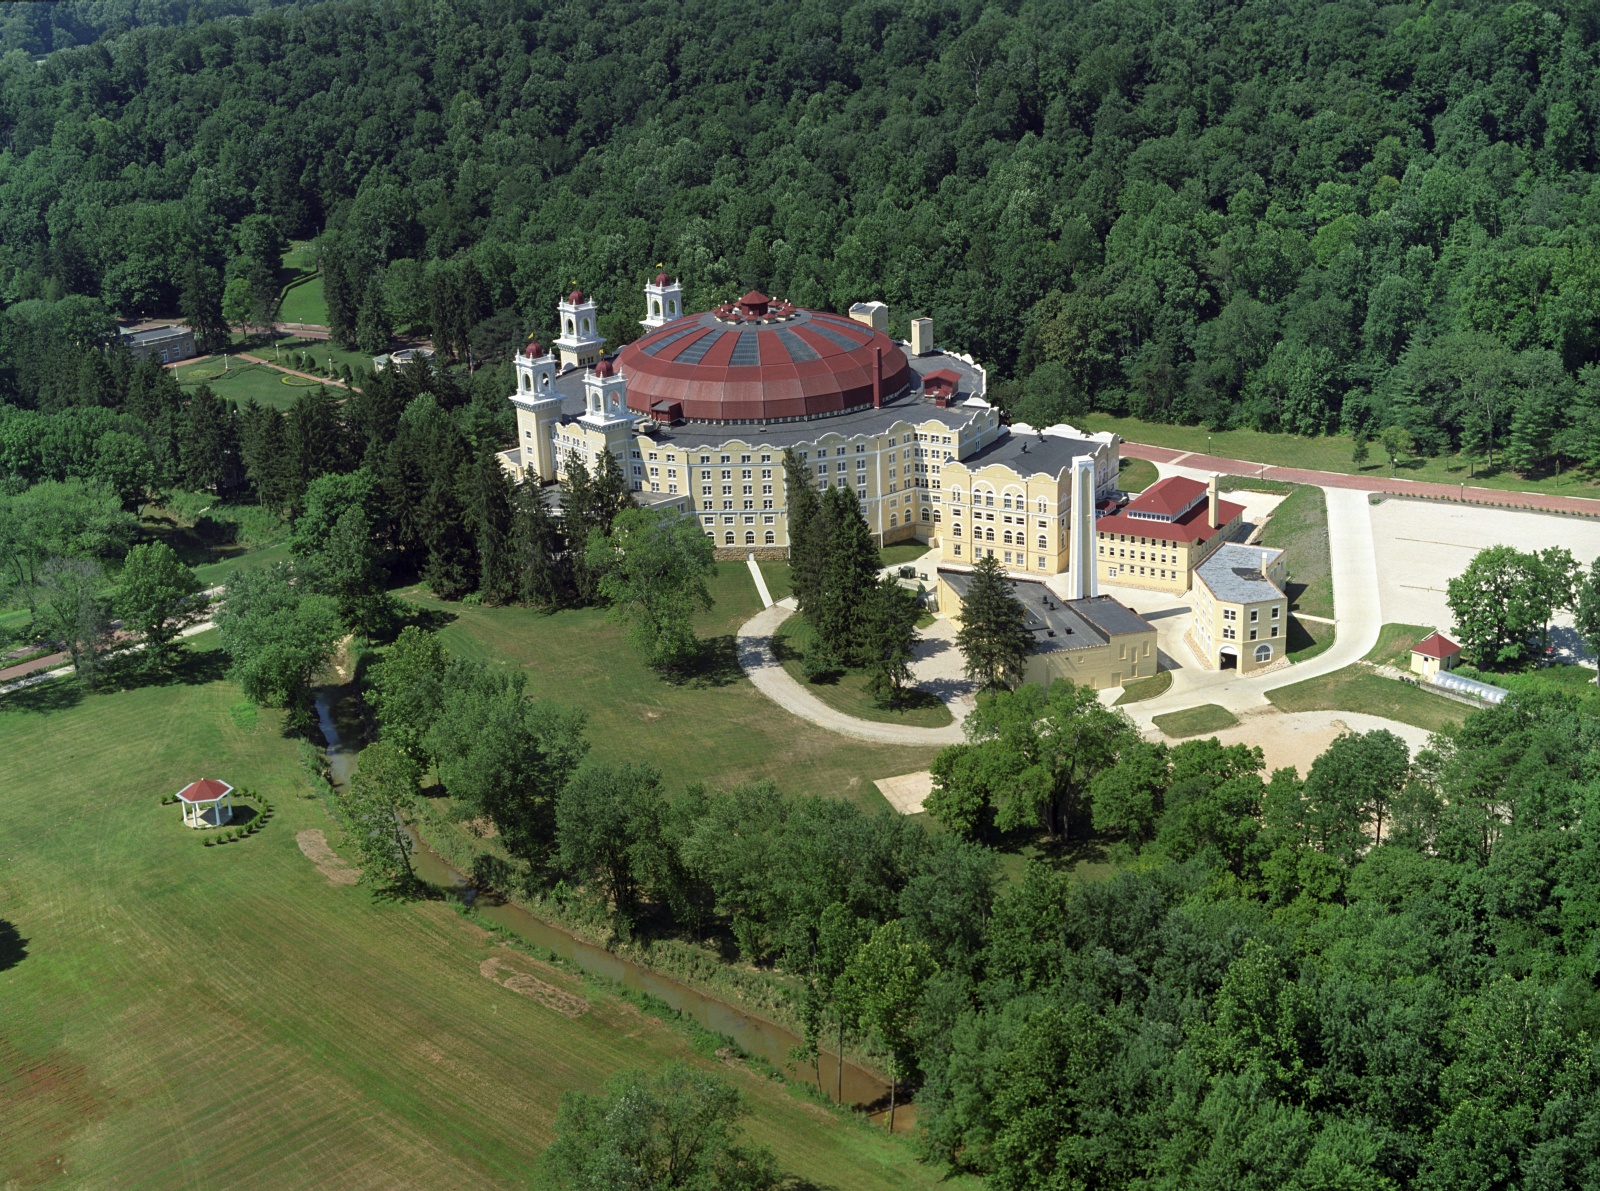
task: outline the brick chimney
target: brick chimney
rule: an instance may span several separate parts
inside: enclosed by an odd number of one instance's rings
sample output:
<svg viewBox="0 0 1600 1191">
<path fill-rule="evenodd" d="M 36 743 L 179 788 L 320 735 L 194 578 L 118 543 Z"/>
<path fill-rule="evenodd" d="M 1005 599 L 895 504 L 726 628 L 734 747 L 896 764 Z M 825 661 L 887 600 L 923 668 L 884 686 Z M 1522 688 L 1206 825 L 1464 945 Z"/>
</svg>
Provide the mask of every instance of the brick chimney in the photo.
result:
<svg viewBox="0 0 1600 1191">
<path fill-rule="evenodd" d="M 1218 478 L 1214 473 L 1209 479 L 1207 487 L 1208 509 L 1208 526 L 1213 529 L 1218 529 L 1219 505 Z"/>
</svg>

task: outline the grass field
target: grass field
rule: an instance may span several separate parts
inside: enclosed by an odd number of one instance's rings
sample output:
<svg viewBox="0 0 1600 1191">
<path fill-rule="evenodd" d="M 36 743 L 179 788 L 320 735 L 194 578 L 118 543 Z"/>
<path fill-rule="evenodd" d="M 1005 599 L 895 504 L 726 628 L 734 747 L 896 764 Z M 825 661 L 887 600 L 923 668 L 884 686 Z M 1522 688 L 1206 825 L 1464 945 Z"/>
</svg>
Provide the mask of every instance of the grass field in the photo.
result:
<svg viewBox="0 0 1600 1191">
<path fill-rule="evenodd" d="M 198 651 L 190 682 L 87 697 L 63 681 L 0 702 L 0 1021 L 0 1187 L 539 1187 L 537 1163 L 563 1090 L 595 1091 L 615 1071 L 677 1059 L 723 1074 L 751 1100 L 747 1137 L 774 1150 L 782 1167 L 820 1185 L 851 1189 L 935 1187 L 940 1175 L 880 1131 L 837 1118 L 744 1067 L 696 1055 L 686 1035 L 583 979 L 510 951 L 444 902 L 376 903 L 364 888 L 330 883 L 295 845 L 298 831 L 320 829 L 339 839 L 319 800 L 307 799 L 294 743 L 281 737 L 277 712 L 255 713 L 232 684 L 215 678 L 215 654 Z M 210 849 L 159 798 L 198 776 L 218 776 L 271 796 L 278 814 L 257 837 Z M 545 1002 L 511 991 L 481 974 L 492 958 L 543 982 Z M 572 1018 L 545 1005 L 563 993 Z"/>
<path fill-rule="evenodd" d="M 1353 665 L 1323 676 L 1268 691 L 1266 698 L 1281 710 L 1288 712 L 1327 710 L 1360 712 L 1384 717 L 1433 731 L 1458 723 L 1468 714 L 1468 707 L 1423 690 L 1416 686 L 1383 676 L 1364 666 Z"/>
<path fill-rule="evenodd" d="M 408 600 L 455 616 L 440 632 L 445 644 L 457 654 L 521 666 L 527 673 L 530 694 L 582 708 L 588 713 L 592 756 L 608 762 L 643 761 L 658 768 L 671 792 L 697 780 L 721 787 L 767 777 L 788 792 L 851 798 L 872 808 L 886 806 L 872 780 L 927 768 L 937 749 L 874 745 L 834 734 L 783 711 L 757 691 L 738 669 L 732 634 L 738 625 L 759 611 L 759 598 L 744 562 L 722 562 L 711 586 L 717 605 L 698 620 L 699 632 L 710 641 L 709 660 L 702 674 L 681 683 L 669 682 L 645 667 L 625 640 L 624 630 L 598 609 L 578 609 L 546 614 L 527 609 L 444 605 L 417 588 L 401 593 Z"/>
<path fill-rule="evenodd" d="M 780 601 L 791 595 L 793 588 L 789 565 L 783 562 L 762 561 L 757 564 L 762 573 L 770 594 L 774 601 Z"/>
<path fill-rule="evenodd" d="M 1152 717 L 1152 722 L 1167 736 L 1177 738 L 1196 736 L 1219 731 L 1234 726 L 1239 722 L 1233 714 L 1219 705 L 1208 704 Z"/>
<path fill-rule="evenodd" d="M 880 551 L 881 565 L 885 567 L 910 564 L 928 553 L 929 547 L 924 543 L 916 541 L 909 541 L 883 547 Z"/>
<path fill-rule="evenodd" d="M 313 353 L 319 368 L 325 366 L 330 356 L 336 364 L 349 367 L 353 373 L 359 369 L 372 370 L 372 354 L 344 349 L 337 344 L 326 340 L 309 340 L 294 336 L 287 336 L 276 341 L 284 356 L 283 363 L 288 366 L 287 355 L 293 351 Z M 264 358 L 272 358 L 272 348 L 268 346 L 256 349 L 254 353 Z"/>
<path fill-rule="evenodd" d="M 942 727 L 952 722 L 953 717 L 944 703 L 931 693 L 919 690 L 907 690 L 902 706 L 897 709 L 882 707 L 867 688 L 867 674 L 859 669 L 848 669 L 834 681 L 813 683 L 807 680 L 804 670 L 804 654 L 815 645 L 815 635 L 810 623 L 797 615 L 788 619 L 773 637 L 774 652 L 786 671 L 821 701 L 846 714 L 862 719 L 920 727 Z"/>
<path fill-rule="evenodd" d="M 1127 684 L 1122 693 L 1115 701 L 1114 706 L 1121 706 L 1154 698 L 1164 693 L 1170 688 L 1172 681 L 1172 671 L 1160 671 L 1154 676 Z"/>
<path fill-rule="evenodd" d="M 1128 441 L 1282 466 L 1352 474 L 1388 476 L 1390 469 L 1380 447 L 1373 443 L 1370 462 L 1359 469 L 1352 461 L 1353 440 L 1342 435 L 1311 438 L 1246 430 L 1210 431 L 1198 426 L 1176 426 L 1094 413 L 1083 418 L 1085 428 L 1092 431 L 1114 431 Z M 1600 486 L 1591 475 L 1569 472 L 1557 477 L 1526 477 L 1503 471 L 1484 476 L 1481 466 L 1475 468 L 1461 456 L 1442 456 L 1434 459 L 1404 460 L 1394 473 L 1399 478 L 1513 490 L 1534 490 L 1574 496 L 1600 497 Z"/>
<path fill-rule="evenodd" d="M 1118 485 L 1123 492 L 1142 492 L 1159 478 L 1155 465 L 1146 460 L 1127 458 L 1121 458 Z"/>
<path fill-rule="evenodd" d="M 324 293 L 322 276 L 318 274 L 294 283 L 285 289 L 278 311 L 278 321 L 328 326 L 329 318 Z"/>
<path fill-rule="evenodd" d="M 1291 614 L 1288 624 L 1288 636 L 1286 642 L 1289 659 L 1293 662 L 1307 661 L 1321 654 L 1333 645 L 1336 639 L 1336 626 L 1303 620 Z"/>
<path fill-rule="evenodd" d="M 1389 665 L 1409 670 L 1411 649 L 1434 631 L 1431 627 L 1396 623 L 1388 623 L 1381 627 L 1378 641 L 1365 657 L 1366 661 L 1379 665 Z"/>
<path fill-rule="evenodd" d="M 298 378 L 287 378 L 285 374 L 265 365 L 232 360 L 225 371 L 220 357 L 211 357 L 176 369 L 177 379 L 187 392 L 204 383 L 218 395 L 241 404 L 253 399 L 262 405 L 280 409 L 287 409 L 299 394 L 312 386 Z"/>
<path fill-rule="evenodd" d="M 1331 619 L 1335 616 L 1325 495 L 1321 489 L 1313 486 L 1299 486 L 1272 512 L 1261 538 L 1262 545 L 1286 549 L 1291 610 Z"/>
</svg>

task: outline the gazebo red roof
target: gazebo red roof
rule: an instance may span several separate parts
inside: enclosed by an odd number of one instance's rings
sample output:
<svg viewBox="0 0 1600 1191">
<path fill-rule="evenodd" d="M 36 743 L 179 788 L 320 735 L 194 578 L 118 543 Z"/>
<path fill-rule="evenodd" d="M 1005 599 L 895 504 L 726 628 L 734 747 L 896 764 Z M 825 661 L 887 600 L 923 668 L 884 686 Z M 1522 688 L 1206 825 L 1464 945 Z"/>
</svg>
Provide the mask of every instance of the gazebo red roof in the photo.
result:
<svg viewBox="0 0 1600 1191">
<path fill-rule="evenodd" d="M 1436 631 L 1415 646 L 1410 652 L 1442 660 L 1448 657 L 1455 656 L 1461 652 L 1461 647 Z"/>
<path fill-rule="evenodd" d="M 204 779 L 191 783 L 178 793 L 178 798 L 186 802 L 197 803 L 213 802 L 232 792 L 232 787 L 226 783 L 216 779 Z"/>
</svg>

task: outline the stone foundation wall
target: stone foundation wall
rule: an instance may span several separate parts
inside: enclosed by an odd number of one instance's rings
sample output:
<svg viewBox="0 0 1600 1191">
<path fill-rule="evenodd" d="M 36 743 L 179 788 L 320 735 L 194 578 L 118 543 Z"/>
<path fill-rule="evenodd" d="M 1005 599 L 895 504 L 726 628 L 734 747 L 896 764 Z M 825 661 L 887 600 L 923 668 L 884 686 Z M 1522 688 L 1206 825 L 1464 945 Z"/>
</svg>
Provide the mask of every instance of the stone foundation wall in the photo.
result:
<svg viewBox="0 0 1600 1191">
<path fill-rule="evenodd" d="M 729 560 L 744 561 L 752 555 L 758 561 L 787 561 L 789 557 L 788 547 L 778 546 L 735 546 L 733 547 L 717 547 L 714 551 L 714 558 L 723 561 Z"/>
<path fill-rule="evenodd" d="M 918 538 L 916 523 L 912 523 L 886 529 L 882 539 L 884 546 Z"/>
</svg>

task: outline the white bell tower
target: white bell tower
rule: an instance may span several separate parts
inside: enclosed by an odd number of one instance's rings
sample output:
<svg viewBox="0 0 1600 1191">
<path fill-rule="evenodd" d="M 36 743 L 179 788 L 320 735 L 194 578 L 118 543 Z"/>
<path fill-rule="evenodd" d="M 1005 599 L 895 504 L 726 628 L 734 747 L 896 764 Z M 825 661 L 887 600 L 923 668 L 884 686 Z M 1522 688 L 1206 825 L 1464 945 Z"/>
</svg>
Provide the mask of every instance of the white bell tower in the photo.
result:
<svg viewBox="0 0 1600 1191">
<path fill-rule="evenodd" d="M 626 404 L 626 382 L 624 376 L 616 370 L 611 360 L 602 357 L 584 378 L 585 411 L 578 421 L 596 428 L 606 428 L 618 422 L 631 422 L 635 416 L 628 411 Z"/>
<path fill-rule="evenodd" d="M 682 284 L 663 271 L 657 274 L 645 288 L 647 317 L 640 322 L 647 332 L 655 329 L 683 315 Z"/>
<path fill-rule="evenodd" d="M 1068 584 L 1068 599 L 1089 599 L 1098 595 L 1095 525 L 1096 486 L 1095 479 L 1095 458 L 1091 456 L 1077 456 L 1072 460 L 1071 481 L 1071 520 L 1069 536 L 1070 558 Z"/>
<path fill-rule="evenodd" d="M 596 303 L 580 290 L 575 289 L 558 304 L 558 324 L 562 333 L 553 343 L 559 355 L 561 369 L 592 366 L 599 358 L 603 340 L 598 330 L 598 315 Z"/>
<path fill-rule="evenodd" d="M 552 383 L 557 370 L 555 357 L 531 340 L 515 357 L 515 389 L 510 399 L 515 405 L 522 476 L 532 475 L 544 483 L 555 481 L 558 472 L 552 435 L 560 421 L 562 400 Z"/>
</svg>

